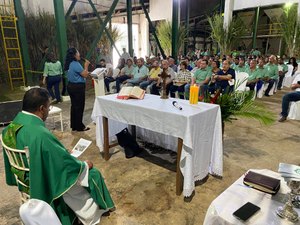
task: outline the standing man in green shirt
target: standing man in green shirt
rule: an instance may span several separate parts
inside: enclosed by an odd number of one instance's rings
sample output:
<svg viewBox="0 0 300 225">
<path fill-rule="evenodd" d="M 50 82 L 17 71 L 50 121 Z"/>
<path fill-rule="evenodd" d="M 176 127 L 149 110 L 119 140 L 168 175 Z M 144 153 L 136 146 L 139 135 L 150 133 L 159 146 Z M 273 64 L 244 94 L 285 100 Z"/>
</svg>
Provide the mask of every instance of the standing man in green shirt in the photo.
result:
<svg viewBox="0 0 300 225">
<path fill-rule="evenodd" d="M 212 74 L 212 70 L 209 68 L 208 67 L 208 61 L 206 60 L 200 60 L 199 64 L 200 66 L 200 68 L 195 71 L 192 78 L 191 84 L 186 84 L 185 89 L 185 93 L 186 99 L 189 99 L 190 86 L 195 84 L 200 87 L 199 96 L 203 96 L 206 92 L 208 89 L 208 84 L 211 78 Z M 197 63 L 198 65 L 198 62 Z"/>
<path fill-rule="evenodd" d="M 281 90 L 284 77 L 285 77 L 285 75 L 288 71 L 288 67 L 284 62 L 282 58 L 279 58 L 278 61 L 278 66 L 279 80 L 277 88 L 277 90 Z"/>
<path fill-rule="evenodd" d="M 278 80 L 279 76 L 278 71 L 278 66 L 276 64 L 276 57 L 273 55 L 272 54 L 269 58 L 269 63 L 266 65 L 267 75 L 269 79 L 267 82 L 269 83 L 268 87 L 265 92 L 265 96 L 269 97 L 270 96 L 269 93 L 273 86 L 274 85 L 275 85 Z"/>
</svg>

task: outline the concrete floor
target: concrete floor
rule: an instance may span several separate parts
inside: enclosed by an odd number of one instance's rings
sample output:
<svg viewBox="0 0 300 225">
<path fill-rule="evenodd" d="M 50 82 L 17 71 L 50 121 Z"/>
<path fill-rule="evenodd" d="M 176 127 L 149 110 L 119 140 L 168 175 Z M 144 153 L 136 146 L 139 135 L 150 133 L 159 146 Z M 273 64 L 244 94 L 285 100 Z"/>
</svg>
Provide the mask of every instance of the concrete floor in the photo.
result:
<svg viewBox="0 0 300 225">
<path fill-rule="evenodd" d="M 224 139 L 224 174 L 222 179 L 209 176 L 205 183 L 197 185 L 194 197 L 188 202 L 181 196 L 175 196 L 175 164 L 176 154 L 166 150 L 162 150 L 160 159 L 157 154 L 151 155 L 146 152 L 156 150 L 153 146 L 145 145 L 146 151 L 141 156 L 126 160 L 121 148 L 116 147 L 115 153 L 108 162 L 104 161 L 95 144 L 95 127 L 90 118 L 94 100 L 93 92 L 89 90 L 86 100 L 86 108 L 84 121 L 93 129 L 84 133 L 69 132 L 69 102 L 65 102 L 59 105 L 64 111 L 64 124 L 66 129 L 65 133 L 59 132 L 60 123 L 56 123 L 53 132 L 67 148 L 72 148 L 80 137 L 94 141 L 88 150 L 81 156 L 81 160 L 88 159 L 93 161 L 96 168 L 100 169 L 105 178 L 107 185 L 116 204 L 117 210 L 108 217 L 103 217 L 100 225 L 202 225 L 206 211 L 211 202 L 215 198 L 250 168 L 265 168 L 277 171 L 279 162 L 300 164 L 300 121 L 288 121 L 284 123 L 275 122 L 273 125 L 266 127 L 253 120 L 242 119 L 226 124 Z M 0 151 L 0 180 L 1 184 L 0 193 L 0 224 L 21 224 L 18 214 L 20 200 L 16 187 L 10 187 L 5 184 L 2 149 Z M 288 91 L 284 90 L 271 97 L 256 100 L 265 104 L 267 108 L 279 114 L 281 105 L 281 96 Z M 47 124 L 53 130 L 53 125 L 50 120 Z"/>
</svg>

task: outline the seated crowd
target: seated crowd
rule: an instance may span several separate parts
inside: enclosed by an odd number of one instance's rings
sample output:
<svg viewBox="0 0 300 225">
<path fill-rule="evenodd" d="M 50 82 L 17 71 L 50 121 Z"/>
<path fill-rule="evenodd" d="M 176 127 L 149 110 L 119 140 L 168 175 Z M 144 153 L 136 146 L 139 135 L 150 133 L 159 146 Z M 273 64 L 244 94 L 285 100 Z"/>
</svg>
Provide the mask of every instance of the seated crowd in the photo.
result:
<svg viewBox="0 0 300 225">
<path fill-rule="evenodd" d="M 258 50 L 254 50 L 250 55 L 234 53 L 230 55 L 224 56 L 221 60 L 218 55 L 212 56 L 208 54 L 194 54 L 183 57 L 179 60 L 178 67 L 176 64 L 176 60 L 170 57 L 164 60 L 159 57 L 146 57 L 146 61 L 142 58 L 127 58 L 126 63 L 124 58 L 120 58 L 117 68 L 118 73 L 113 76 L 112 72 L 105 77 L 105 82 L 108 93 L 109 91 L 109 83 L 116 82 L 116 91 L 119 92 L 122 85 L 133 86 L 138 86 L 143 89 L 148 91 L 152 94 L 159 95 L 162 81 L 160 75 L 164 69 L 170 75 L 166 82 L 166 86 L 167 94 L 174 98 L 177 91 L 178 97 L 182 99 L 189 99 L 189 90 L 191 85 L 196 85 L 200 87 L 199 96 L 200 100 L 208 93 L 214 94 L 217 91 L 223 92 L 226 90 L 233 91 L 236 74 L 243 72 L 248 74 L 247 84 L 246 85 L 249 89 L 258 91 L 264 86 L 264 95 L 269 97 L 272 89 L 274 93 L 282 88 L 284 78 L 288 70 L 287 64 L 293 65 L 293 74 L 297 71 L 298 67 L 296 60 L 293 56 L 287 63 L 284 58 L 278 58 L 273 55 L 266 57 L 257 54 Z"/>
</svg>

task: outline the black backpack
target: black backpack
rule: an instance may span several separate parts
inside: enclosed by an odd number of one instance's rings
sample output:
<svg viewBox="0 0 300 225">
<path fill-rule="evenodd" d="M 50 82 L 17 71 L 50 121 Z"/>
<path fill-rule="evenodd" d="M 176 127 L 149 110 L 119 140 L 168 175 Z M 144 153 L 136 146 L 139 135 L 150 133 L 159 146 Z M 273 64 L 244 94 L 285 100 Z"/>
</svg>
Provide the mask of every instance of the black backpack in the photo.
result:
<svg viewBox="0 0 300 225">
<path fill-rule="evenodd" d="M 120 132 L 117 134 L 116 134 L 119 145 L 124 148 L 126 158 L 131 158 L 137 155 L 141 152 L 141 150 L 138 144 L 135 139 L 130 133 L 127 128 L 125 128 Z"/>
</svg>

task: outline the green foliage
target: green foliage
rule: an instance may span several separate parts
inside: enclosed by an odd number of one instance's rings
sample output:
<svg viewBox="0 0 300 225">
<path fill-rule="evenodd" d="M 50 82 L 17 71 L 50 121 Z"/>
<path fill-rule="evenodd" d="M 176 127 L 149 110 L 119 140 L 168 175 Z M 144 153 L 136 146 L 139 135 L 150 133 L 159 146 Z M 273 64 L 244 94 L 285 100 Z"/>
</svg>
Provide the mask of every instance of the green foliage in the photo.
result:
<svg viewBox="0 0 300 225">
<path fill-rule="evenodd" d="M 163 21 L 159 23 L 157 27 L 157 35 L 161 45 L 166 55 L 171 55 L 172 53 L 172 26 L 171 22 L 167 21 Z M 183 26 L 179 26 L 177 41 L 177 48 L 178 46 L 177 52 L 179 52 L 179 50 L 183 48 L 184 44 L 187 40 L 187 31 L 185 27 Z"/>
<path fill-rule="evenodd" d="M 208 21 L 210 25 L 211 29 L 211 38 L 218 43 L 218 44 L 220 48 L 221 54 L 230 54 L 238 42 L 240 38 L 240 37 L 244 35 L 246 31 L 245 26 L 242 20 L 238 17 L 233 17 L 232 20 L 227 29 L 224 28 L 224 17 L 220 14 L 215 14 L 214 16 L 210 17 L 208 17 Z"/>
<path fill-rule="evenodd" d="M 231 122 L 239 117 L 249 118 L 257 120 L 262 124 L 266 125 L 270 125 L 275 122 L 275 114 L 267 110 L 263 105 L 256 102 L 253 99 L 254 91 L 246 91 L 242 92 L 238 91 L 229 92 L 227 89 L 224 93 L 216 97 L 214 103 L 219 105 L 221 109 L 222 122 Z M 212 102 L 212 98 L 205 98 L 204 101 L 208 103 Z M 237 87 L 240 85 L 238 84 L 235 86 Z"/>
<path fill-rule="evenodd" d="M 297 7 L 288 7 L 290 8 L 285 8 L 284 12 L 280 19 L 279 23 L 282 31 L 283 38 L 286 44 L 287 48 L 287 54 L 291 57 L 295 55 L 296 51 L 299 51 L 300 49 L 299 43 L 300 39 L 300 26 L 298 22 L 297 24 L 297 17 L 298 19 L 297 12 Z"/>
<path fill-rule="evenodd" d="M 55 20 L 54 16 L 47 12 L 41 10 L 37 13 L 29 12 L 26 14 L 25 21 L 26 36 L 28 44 L 30 60 L 31 64 L 33 70 L 38 70 L 38 68 L 42 59 L 42 54 L 46 46 L 49 47 L 51 42 L 55 37 L 56 33 L 55 26 Z M 55 47 L 52 49 L 54 53 L 58 53 L 58 49 Z"/>
<path fill-rule="evenodd" d="M 30 59 L 33 70 L 42 70 L 43 65 L 42 60 L 43 52 L 44 48 L 53 45 L 51 50 L 58 57 L 59 52 L 58 47 L 55 41 L 56 36 L 55 21 L 54 15 L 50 14 L 47 12 L 41 10 L 37 13 L 33 13 L 29 12 L 25 18 L 25 25 L 27 37 L 29 48 Z M 68 47 L 76 47 L 80 52 L 83 58 L 89 50 L 91 44 L 97 36 L 97 30 L 99 30 L 100 25 L 98 20 L 91 20 L 85 21 L 80 18 L 75 22 L 74 22 L 69 19 L 66 22 L 67 36 L 68 43 Z M 101 39 L 97 45 L 100 46 L 104 49 L 108 49 L 110 54 L 111 50 L 111 45 L 109 41 L 105 32 L 104 32 Z M 113 28 L 110 32 L 112 37 L 115 42 L 120 38 L 121 34 L 117 28 Z M 92 58 L 90 62 L 94 62 L 95 58 Z"/>
</svg>

